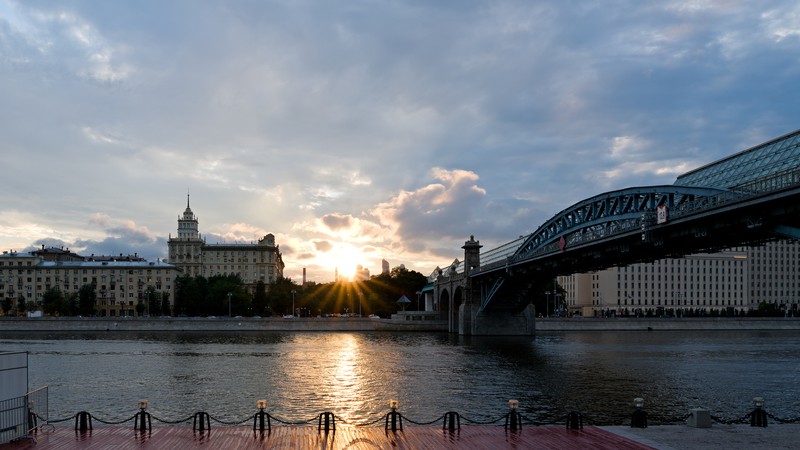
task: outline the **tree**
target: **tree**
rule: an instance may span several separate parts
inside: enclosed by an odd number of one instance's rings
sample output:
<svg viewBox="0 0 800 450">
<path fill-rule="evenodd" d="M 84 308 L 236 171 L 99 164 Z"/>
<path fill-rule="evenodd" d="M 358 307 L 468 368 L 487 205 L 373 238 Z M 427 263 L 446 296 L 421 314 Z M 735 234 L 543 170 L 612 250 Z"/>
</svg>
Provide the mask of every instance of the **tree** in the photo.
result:
<svg viewBox="0 0 800 450">
<path fill-rule="evenodd" d="M 208 293 L 208 287 L 207 280 L 203 277 L 198 277 L 182 276 L 175 279 L 175 298 L 174 313 L 191 316 L 200 315 L 206 315 L 208 307 L 207 303 Z"/>
<path fill-rule="evenodd" d="M 7 297 L 3 299 L 2 304 L 2 308 L 4 315 L 8 316 L 10 311 L 13 307 L 13 301 L 11 297 Z"/>
<path fill-rule="evenodd" d="M 156 316 L 156 317 L 161 315 L 161 293 L 156 291 L 153 286 L 148 286 L 145 294 L 148 308 L 146 310 L 150 316 Z"/>
<path fill-rule="evenodd" d="M 27 305 L 24 297 L 20 295 L 17 299 L 17 307 L 18 313 L 22 313 L 26 312 L 27 308 Z"/>
<path fill-rule="evenodd" d="M 139 300 L 135 306 L 135 311 L 136 309 L 137 316 L 142 316 L 146 308 L 145 303 L 141 300 Z"/>
<path fill-rule="evenodd" d="M 43 310 L 45 314 L 51 315 L 55 315 L 61 312 L 62 308 L 62 303 L 64 302 L 64 298 L 60 290 L 56 288 L 49 288 L 43 295 L 42 300 Z"/>
<path fill-rule="evenodd" d="M 267 315 L 268 298 L 266 290 L 266 286 L 263 281 L 259 280 L 256 285 L 255 291 L 252 302 L 253 314 L 263 316 Z"/>
<path fill-rule="evenodd" d="M 77 314 L 87 316 L 91 316 L 95 314 L 96 296 L 95 285 L 91 284 L 85 284 L 79 289 L 78 296 Z"/>
<path fill-rule="evenodd" d="M 300 286 L 296 284 L 289 278 L 279 277 L 271 284 L 267 295 L 268 299 L 268 307 L 274 313 L 283 314 L 288 313 L 295 314 L 292 310 L 292 291 L 295 291 L 295 307 L 297 307 L 299 298 L 297 294 L 301 292 Z"/>
<path fill-rule="evenodd" d="M 170 307 L 169 296 L 170 296 L 169 292 L 162 292 L 161 295 L 161 302 L 160 306 L 161 314 L 164 315 L 168 316 L 172 315 L 171 312 Z"/>
</svg>

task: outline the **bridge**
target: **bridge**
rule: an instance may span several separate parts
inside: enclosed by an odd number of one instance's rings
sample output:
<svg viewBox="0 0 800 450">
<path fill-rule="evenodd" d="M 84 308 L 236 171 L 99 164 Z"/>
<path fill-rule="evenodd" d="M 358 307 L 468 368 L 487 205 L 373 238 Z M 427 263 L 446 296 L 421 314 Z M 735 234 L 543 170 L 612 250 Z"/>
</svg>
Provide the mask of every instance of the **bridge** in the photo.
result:
<svg viewBox="0 0 800 450">
<path fill-rule="evenodd" d="M 634 187 L 603 193 L 576 203 L 555 215 L 533 232 L 485 252 L 479 242 L 472 237 L 463 245 L 465 259 L 439 271 L 433 284 L 433 295 L 441 313 L 448 318 L 450 331 L 465 335 L 500 334 L 533 334 L 535 313 L 531 303 L 531 293 L 557 276 L 599 270 L 611 267 L 678 257 L 701 252 L 714 252 L 737 246 L 754 245 L 782 238 L 800 239 L 800 129 L 681 175 L 673 185 Z"/>
</svg>

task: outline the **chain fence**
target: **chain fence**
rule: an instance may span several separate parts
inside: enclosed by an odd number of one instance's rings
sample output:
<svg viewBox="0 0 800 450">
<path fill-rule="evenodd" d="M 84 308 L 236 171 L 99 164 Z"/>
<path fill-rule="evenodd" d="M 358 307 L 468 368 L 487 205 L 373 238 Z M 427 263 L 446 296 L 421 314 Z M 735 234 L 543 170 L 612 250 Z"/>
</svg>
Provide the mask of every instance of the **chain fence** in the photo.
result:
<svg viewBox="0 0 800 450">
<path fill-rule="evenodd" d="M 621 415 L 617 417 L 594 417 L 574 411 L 564 415 L 548 417 L 542 416 L 531 417 L 513 411 L 496 418 L 491 418 L 483 420 L 461 415 L 456 412 L 449 412 L 430 420 L 409 417 L 397 412 L 398 417 L 411 424 L 421 426 L 428 426 L 438 423 L 446 423 L 450 415 L 454 415 L 458 420 L 470 425 L 483 426 L 498 425 L 509 420 L 509 416 L 518 418 L 521 423 L 534 426 L 569 425 L 572 419 L 577 419 L 582 423 L 594 426 L 622 426 L 631 424 L 631 415 Z M 330 412 L 325 412 L 306 420 L 291 420 L 264 413 L 272 420 L 286 426 L 316 425 L 326 413 L 339 423 L 360 427 L 372 427 L 384 422 L 391 412 L 361 423 L 350 422 L 345 418 Z M 767 417 L 775 424 L 792 424 L 800 422 L 800 417 L 785 418 L 776 416 L 761 409 L 757 409 L 740 417 L 731 419 L 710 414 L 711 421 L 720 424 L 731 425 L 752 424 L 754 414 Z M 86 414 L 89 419 L 107 425 L 119 425 L 134 421 L 137 415 L 121 419 L 114 419 L 99 417 L 86 412 L 82 412 L 70 416 L 46 419 L 46 424 L 51 425 L 75 420 L 77 430 L 77 424 L 82 415 Z M 686 423 L 693 413 L 670 416 L 660 415 L 648 415 L 647 420 L 650 425 L 664 425 Z M 259 413 L 255 413 L 242 418 L 226 419 L 208 415 L 211 421 L 224 426 L 240 426 L 255 420 Z M 154 421 L 167 425 L 175 425 L 192 422 L 198 415 L 207 413 L 199 412 L 192 415 L 176 419 L 168 419 L 150 415 Z"/>
</svg>

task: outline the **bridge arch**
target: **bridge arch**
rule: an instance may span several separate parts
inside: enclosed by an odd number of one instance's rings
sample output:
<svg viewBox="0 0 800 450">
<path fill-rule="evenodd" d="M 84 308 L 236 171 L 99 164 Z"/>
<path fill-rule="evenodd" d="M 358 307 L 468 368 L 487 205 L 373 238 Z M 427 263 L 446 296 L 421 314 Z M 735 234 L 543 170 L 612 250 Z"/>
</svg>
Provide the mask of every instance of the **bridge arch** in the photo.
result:
<svg viewBox="0 0 800 450">
<path fill-rule="evenodd" d="M 455 288 L 452 298 L 449 322 L 451 324 L 450 329 L 453 331 L 458 331 L 459 315 L 461 305 L 464 301 L 464 289 L 460 285 Z"/>
<path fill-rule="evenodd" d="M 559 212 L 527 237 L 512 255 L 513 260 L 526 258 L 539 253 L 546 253 L 561 250 L 570 245 L 609 237 L 615 234 L 641 228 L 643 224 L 656 224 L 660 207 L 672 219 L 712 205 L 740 198 L 745 193 L 716 188 L 668 185 L 662 186 L 634 187 L 603 193 L 581 201 Z"/>
</svg>

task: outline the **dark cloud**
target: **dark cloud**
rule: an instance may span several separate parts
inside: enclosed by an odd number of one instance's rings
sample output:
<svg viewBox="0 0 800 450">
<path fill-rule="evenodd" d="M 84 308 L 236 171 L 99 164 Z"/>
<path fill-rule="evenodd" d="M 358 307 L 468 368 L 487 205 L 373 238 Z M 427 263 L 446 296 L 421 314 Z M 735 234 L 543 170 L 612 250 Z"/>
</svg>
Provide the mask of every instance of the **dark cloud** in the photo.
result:
<svg viewBox="0 0 800 450">
<path fill-rule="evenodd" d="M 323 253 L 329 251 L 333 248 L 333 244 L 329 241 L 326 240 L 322 241 L 318 240 L 313 242 L 313 244 L 316 250 Z"/>
<path fill-rule="evenodd" d="M 335 231 L 348 228 L 351 226 L 353 221 L 351 216 L 347 215 L 339 214 L 328 214 L 323 216 L 321 220 L 331 231 Z"/>
</svg>

